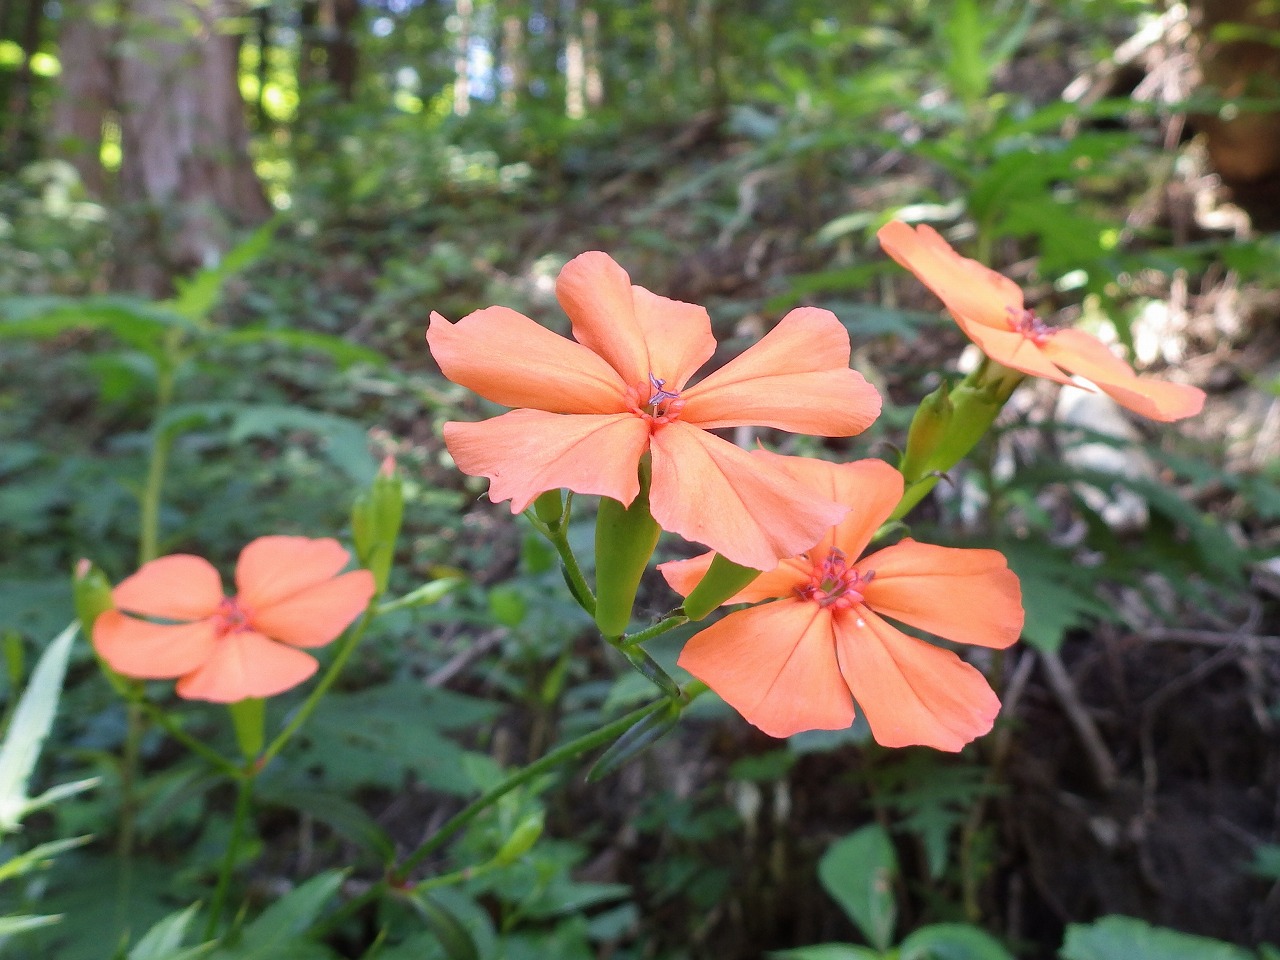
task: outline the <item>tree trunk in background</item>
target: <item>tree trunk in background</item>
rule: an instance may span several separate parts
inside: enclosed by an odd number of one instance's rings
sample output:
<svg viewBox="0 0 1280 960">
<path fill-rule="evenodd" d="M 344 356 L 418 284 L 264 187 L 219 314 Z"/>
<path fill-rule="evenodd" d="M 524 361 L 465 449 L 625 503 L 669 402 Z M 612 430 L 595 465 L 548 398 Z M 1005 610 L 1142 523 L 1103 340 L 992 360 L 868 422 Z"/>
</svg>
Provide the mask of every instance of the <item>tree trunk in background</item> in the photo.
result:
<svg viewBox="0 0 1280 960">
<path fill-rule="evenodd" d="M 168 291 L 172 277 L 218 260 L 232 243 L 234 229 L 262 222 L 272 213 L 249 158 L 244 106 L 238 87 L 239 38 L 220 30 L 220 22 L 245 13 L 236 0 L 131 0 L 125 10 L 125 53 L 120 57 L 118 101 L 121 119 L 123 159 L 120 174 L 120 194 L 126 221 L 134 226 L 119 248 L 129 252 L 129 261 L 119 266 L 126 285 L 157 296 Z"/>
<path fill-rule="evenodd" d="M 662 104 L 667 107 L 674 107 L 675 99 L 673 89 L 675 74 L 675 34 L 673 26 L 674 6 L 673 0 L 654 0 L 655 26 L 654 46 L 657 60 L 657 71 L 660 84 Z"/>
<path fill-rule="evenodd" d="M 458 116 L 466 116 L 470 111 L 469 69 L 470 63 L 470 47 L 473 28 L 473 0 L 456 0 L 455 14 L 457 19 L 457 34 L 455 38 L 454 57 L 454 67 L 453 112 Z"/>
<path fill-rule="evenodd" d="M 503 0 L 502 13 L 500 67 L 499 77 L 501 85 L 501 104 L 505 111 L 514 112 L 526 89 L 528 74 L 527 52 L 525 48 L 525 18 L 521 0 Z"/>
<path fill-rule="evenodd" d="M 39 137 L 33 126 L 33 113 L 30 109 L 34 78 L 31 68 L 31 58 L 38 50 L 43 19 L 43 0 L 27 0 L 22 17 L 13 17 L 15 34 L 25 56 L 8 87 L 4 107 L 4 115 L 0 118 L 3 128 L 0 134 L 0 157 L 7 168 L 16 169 L 37 157 Z M 5 10 L 7 20 L 11 19 L 10 12 Z"/>
<path fill-rule="evenodd" d="M 305 0 L 300 7 L 300 27 L 301 53 L 298 71 L 300 87 L 310 90 L 323 83 L 332 84 L 339 98 L 347 102 L 353 101 L 359 63 L 355 34 L 360 14 L 359 0 Z"/>
<path fill-rule="evenodd" d="M 585 80 L 586 76 L 582 24 L 578 18 L 577 4 L 572 0 L 562 0 L 561 9 L 566 23 L 565 36 L 565 62 L 564 73 L 565 95 L 565 115 L 570 119 L 582 119 L 585 115 Z"/>
<path fill-rule="evenodd" d="M 597 10 L 588 4 L 584 4 L 581 16 L 584 57 L 584 82 L 586 104 L 592 108 L 599 108 L 604 102 L 604 90 L 600 46 L 600 19 Z"/>
<path fill-rule="evenodd" d="M 1280 87 L 1280 48 L 1273 38 L 1280 35 L 1280 9 L 1265 0 L 1202 0 L 1192 6 L 1200 13 L 1198 59 L 1204 85 L 1223 97 L 1274 98 Z M 1280 224 L 1280 111 L 1239 111 L 1234 117 L 1221 114 L 1200 117 L 1195 121 L 1206 137 L 1211 162 L 1233 192 L 1233 198 L 1250 212 L 1256 226 L 1268 230 Z"/>
<path fill-rule="evenodd" d="M 107 179 L 101 160 L 101 152 L 104 124 L 111 114 L 114 82 L 111 55 L 116 38 L 110 26 L 95 21 L 90 12 L 95 0 L 63 0 L 59 42 L 59 54 L 62 70 L 51 121 L 50 138 L 46 145 L 53 155 L 66 160 L 75 167 L 88 194 L 95 199 L 106 199 Z"/>
</svg>

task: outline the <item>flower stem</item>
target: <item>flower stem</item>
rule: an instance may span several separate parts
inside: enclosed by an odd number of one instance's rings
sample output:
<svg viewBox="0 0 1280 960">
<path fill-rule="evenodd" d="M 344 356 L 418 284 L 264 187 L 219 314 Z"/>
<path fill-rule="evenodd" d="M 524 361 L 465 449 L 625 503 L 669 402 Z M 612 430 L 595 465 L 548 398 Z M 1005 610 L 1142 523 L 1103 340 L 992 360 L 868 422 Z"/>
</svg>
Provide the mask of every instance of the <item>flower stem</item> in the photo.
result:
<svg viewBox="0 0 1280 960">
<path fill-rule="evenodd" d="M 372 599 L 356 627 L 345 636 L 339 645 L 333 660 L 320 680 L 286 726 L 271 742 L 256 760 L 259 769 L 265 767 L 284 747 L 315 710 L 323 696 L 333 684 L 356 648 L 376 614 L 376 602 Z"/>
<path fill-rule="evenodd" d="M 559 521 L 551 524 L 543 521 L 533 509 L 525 511 L 525 515 L 536 529 L 554 546 L 562 562 L 562 568 L 569 590 L 576 602 L 591 616 L 595 616 L 595 595 L 586 580 L 579 563 L 568 542 L 567 535 L 568 523 L 574 495 L 570 492 L 566 499 L 563 514 Z"/>
<path fill-rule="evenodd" d="M 134 702 L 145 713 L 149 719 L 163 728 L 168 734 L 221 772 L 233 777 L 239 775 L 240 767 L 213 749 L 183 730 L 163 708 L 144 699 L 139 699 Z"/>
<path fill-rule="evenodd" d="M 248 769 L 240 770 L 237 779 L 237 798 L 230 837 L 210 909 L 210 914 L 205 933 L 206 940 L 214 937 L 218 926 L 226 899 L 231 877 L 249 816 L 252 798 L 253 771 Z"/>
<path fill-rule="evenodd" d="M 622 636 L 619 640 L 617 645 L 621 649 L 637 646 L 646 642 L 660 635 L 685 624 L 689 622 L 689 617 L 679 613 L 671 614 L 649 627 L 635 633 Z"/>
<path fill-rule="evenodd" d="M 666 696 L 656 701 L 629 713 L 598 729 L 569 742 L 552 751 L 537 761 L 517 771 L 473 801 L 448 820 L 396 867 L 389 872 L 388 878 L 391 886 L 402 886 L 412 870 L 468 823 L 506 794 L 543 773 L 617 738 L 647 716 L 667 705 L 671 701 Z"/>
<path fill-rule="evenodd" d="M 162 491 L 169 455 L 175 436 L 173 431 L 164 429 L 162 422 L 172 401 L 175 385 L 177 342 L 171 335 L 165 342 L 163 358 L 158 365 L 156 402 L 151 447 L 145 484 L 140 502 L 139 566 L 159 556 L 159 517 Z"/>
</svg>

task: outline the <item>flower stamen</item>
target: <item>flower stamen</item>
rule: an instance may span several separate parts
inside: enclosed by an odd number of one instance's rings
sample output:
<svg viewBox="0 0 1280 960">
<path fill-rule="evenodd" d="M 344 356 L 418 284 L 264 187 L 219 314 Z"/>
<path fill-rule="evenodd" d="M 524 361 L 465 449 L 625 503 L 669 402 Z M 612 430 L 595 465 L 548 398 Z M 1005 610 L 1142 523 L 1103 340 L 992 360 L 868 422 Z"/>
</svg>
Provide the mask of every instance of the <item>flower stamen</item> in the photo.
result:
<svg viewBox="0 0 1280 960">
<path fill-rule="evenodd" d="M 651 372 L 647 384 L 630 386 L 626 393 L 627 408 L 633 413 L 649 422 L 651 430 L 678 420 L 686 402 L 680 395 L 679 391 L 665 389 L 666 380 L 658 377 Z"/>
<path fill-rule="evenodd" d="M 1032 310 L 1025 308 L 1016 308 L 1012 306 L 1006 306 L 1006 311 L 1009 315 L 1010 328 L 1014 331 L 1019 333 L 1036 344 L 1041 345 L 1058 331 L 1056 327 L 1045 322 Z"/>
<path fill-rule="evenodd" d="M 249 612 L 242 608 L 235 597 L 224 597 L 212 619 L 216 637 L 220 639 L 231 634 L 251 629 Z"/>
<path fill-rule="evenodd" d="M 862 573 L 850 565 L 846 554 L 838 548 L 832 547 L 820 563 L 815 563 L 810 579 L 806 584 L 795 589 L 801 599 L 813 601 L 821 607 L 834 607 L 839 610 L 844 610 L 864 601 L 863 589 L 876 576 L 874 571 Z"/>
</svg>

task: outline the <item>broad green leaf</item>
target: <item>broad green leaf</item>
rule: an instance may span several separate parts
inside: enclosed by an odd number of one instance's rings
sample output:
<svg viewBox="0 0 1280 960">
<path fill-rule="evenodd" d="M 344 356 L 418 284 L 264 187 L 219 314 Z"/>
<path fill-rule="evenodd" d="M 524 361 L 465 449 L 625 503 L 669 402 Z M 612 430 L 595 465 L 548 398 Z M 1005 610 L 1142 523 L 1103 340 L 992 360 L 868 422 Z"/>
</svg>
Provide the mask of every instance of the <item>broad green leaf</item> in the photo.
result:
<svg viewBox="0 0 1280 960">
<path fill-rule="evenodd" d="M 194 321 L 203 321 L 216 305 L 224 283 L 259 259 L 269 246 L 277 223 L 272 219 L 257 229 L 238 245 L 224 255 L 217 265 L 199 270 L 189 278 L 178 278 L 175 282 L 178 296 L 164 304 L 179 315 Z"/>
<path fill-rule="evenodd" d="M 44 651 L 17 705 L 0 748 L 0 834 L 16 830 L 22 818 L 35 806 L 27 794 L 29 781 L 44 742 L 52 726 L 73 641 L 78 631 L 78 624 L 72 623 Z M 52 791 L 37 802 L 53 802 Z M 68 795 L 64 789 L 59 795 Z"/>
<path fill-rule="evenodd" d="M 915 931 L 902 941 L 899 948 L 901 960 L 1014 960 L 1013 956 L 1000 942 L 980 928 L 958 923 L 928 925 Z"/>
<path fill-rule="evenodd" d="M 243 928 L 239 939 L 233 946 L 220 949 L 213 955 L 221 960 L 281 960 L 306 957 L 332 957 L 332 952 L 305 938 L 306 933 L 341 886 L 347 871 L 329 870 L 309 880 L 266 908 L 261 915 Z"/>
<path fill-rule="evenodd" d="M 280 805 L 308 814 L 384 863 L 392 863 L 395 853 L 395 843 L 382 827 L 358 805 L 340 794 L 313 789 L 275 789 L 265 788 L 258 793 L 259 802 Z"/>
<path fill-rule="evenodd" d="M 110 333 L 126 343 L 152 354 L 160 350 L 163 339 L 175 328 L 197 333 L 198 328 L 184 316 L 145 300 L 124 295 L 82 298 L 52 297 L 11 298 L 0 302 L 0 339 L 12 337 L 42 338 L 56 336 L 69 330 L 94 329 Z"/>
<path fill-rule="evenodd" d="M 964 103 L 972 104 L 986 93 L 988 84 L 987 64 L 982 53 L 987 31 L 976 0 L 951 0 L 950 14 L 942 28 L 945 45 L 947 74 L 953 90 Z"/>
<path fill-rule="evenodd" d="M 1065 939 L 1059 955 L 1064 960 L 1255 960 L 1250 951 L 1222 941 L 1187 934 L 1167 928 L 1154 927 L 1140 919 L 1112 914 L 1087 925 L 1073 923 L 1067 927 Z"/>
<path fill-rule="evenodd" d="M 823 886 L 859 928 L 870 943 L 879 950 L 886 950 L 891 942 L 896 919 L 893 883 L 898 871 L 896 852 L 886 831 L 876 823 L 858 830 L 834 844 L 819 862 L 819 877 Z"/>
<path fill-rule="evenodd" d="M 332 335 L 314 331 L 260 327 L 253 327 L 224 332 L 217 335 L 217 341 L 222 344 L 257 343 L 277 344 L 295 350 L 310 350 L 326 354 L 339 366 L 345 368 L 357 363 L 385 366 L 387 361 L 384 355 L 373 349 Z"/>
<path fill-rule="evenodd" d="M 411 896 L 411 901 L 430 929 L 449 960 L 479 960 L 479 953 L 473 940 L 467 930 L 454 914 L 433 897 L 426 893 L 415 892 Z"/>
<path fill-rule="evenodd" d="M 201 905 L 193 904 L 182 910 L 175 912 L 156 923 L 129 952 L 127 960 L 190 960 L 208 953 L 217 945 L 214 941 L 184 949 L 182 944 L 192 921 L 198 914 Z"/>
</svg>

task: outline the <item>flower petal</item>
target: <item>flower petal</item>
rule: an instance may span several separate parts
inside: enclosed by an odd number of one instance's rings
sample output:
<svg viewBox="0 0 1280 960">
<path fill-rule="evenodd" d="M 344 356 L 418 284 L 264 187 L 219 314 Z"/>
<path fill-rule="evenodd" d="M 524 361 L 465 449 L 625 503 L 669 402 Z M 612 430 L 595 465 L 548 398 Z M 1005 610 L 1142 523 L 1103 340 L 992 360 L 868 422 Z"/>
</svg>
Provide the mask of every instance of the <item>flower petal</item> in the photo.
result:
<svg viewBox="0 0 1280 960">
<path fill-rule="evenodd" d="M 176 677 L 195 669 L 205 662 L 212 653 L 215 641 L 215 628 L 212 622 L 204 619 L 177 625 L 160 625 L 126 616 L 117 610 L 106 610 L 94 622 L 92 634 L 93 646 L 105 662 L 116 672 L 126 676 L 143 679 L 164 679 Z"/>
<path fill-rule="evenodd" d="M 329 580 L 345 567 L 349 559 L 349 552 L 333 538 L 310 538 L 298 536 L 264 536 L 251 541 L 240 553 L 235 573 L 238 592 L 237 601 L 249 613 L 272 606 L 300 592 Z"/>
<path fill-rule="evenodd" d="M 902 497 L 904 485 L 902 475 L 889 464 L 879 460 L 867 459 L 840 464 L 804 457 L 784 456 L 757 449 L 751 455 L 774 465 L 817 494 L 853 508 L 827 536 L 809 552 L 810 556 L 823 557 L 832 546 L 839 548 L 852 560 L 861 554 L 878 528 L 886 521 Z"/>
<path fill-rule="evenodd" d="M 176 554 L 149 561 L 115 587 L 111 595 L 118 608 L 139 615 L 186 621 L 205 619 L 215 613 L 223 599 L 221 579 L 217 571 L 208 561 L 194 555 Z"/>
<path fill-rule="evenodd" d="M 833 641 L 831 613 L 817 605 L 792 599 L 770 603 L 731 614 L 691 638 L 676 662 L 709 686 L 747 720 L 772 737 L 786 737 L 807 730 L 848 728 L 855 716 L 848 688 L 841 678 Z"/>
<path fill-rule="evenodd" d="M 204 664 L 178 681 L 176 691 L 180 697 L 223 703 L 231 703 L 250 698 L 271 696 L 292 688 L 309 678 L 318 668 L 318 663 L 312 656 L 251 631 L 232 632 L 218 641 L 212 654 Z"/>
<path fill-rule="evenodd" d="M 748 586 L 725 601 L 724 604 L 752 603 L 768 599 L 791 597 L 795 590 L 807 582 L 810 574 L 810 564 L 798 559 L 782 560 L 773 570 L 763 572 Z M 687 596 L 697 585 L 710 567 L 714 552 L 709 552 L 693 558 L 662 563 L 657 566 L 671 588 L 682 596 Z"/>
<path fill-rule="evenodd" d="M 881 409 L 881 396 L 860 374 L 849 368 L 850 343 L 847 331 L 832 312 L 815 308 L 801 308 L 793 310 L 757 343 L 683 394 L 686 404 L 681 419 L 707 429 L 748 425 L 758 425 L 818 436 L 850 436 L 861 432 L 875 420 Z"/>
<path fill-rule="evenodd" d="M 709 315 L 704 307 L 659 296 L 640 286 L 632 286 L 632 292 L 636 321 L 648 346 L 651 367 L 649 372 L 663 379 L 668 390 L 681 390 L 692 375 L 712 357 L 716 346 Z"/>
<path fill-rule="evenodd" d="M 571 320 L 574 339 L 606 361 L 628 386 L 646 383 L 652 367 L 643 329 L 636 319 L 631 282 L 627 272 L 604 252 L 592 251 L 581 254 L 565 265 L 557 280 L 556 289 L 557 299 Z"/>
<path fill-rule="evenodd" d="M 1070 383 L 1070 379 L 1045 356 L 1040 345 L 1022 333 L 1011 329 L 1002 330 L 966 321 L 959 315 L 955 315 L 956 323 L 968 337 L 990 358 L 1000 364 L 1027 374 L 1064 384 Z"/>
<path fill-rule="evenodd" d="M 877 612 L 951 641 L 1004 649 L 1019 639 L 1024 619 L 1019 580 L 999 551 L 983 549 L 958 549 L 920 543 L 909 538 L 873 554 L 856 564 L 860 572 L 875 570 L 875 577 L 862 591 L 867 604 Z"/>
<path fill-rule="evenodd" d="M 253 609 L 249 620 L 254 629 L 275 640 L 298 647 L 320 647 L 335 640 L 367 606 L 375 591 L 374 577 L 368 570 L 356 570 L 322 582 L 266 607 Z"/>
<path fill-rule="evenodd" d="M 1205 393 L 1196 387 L 1137 376 L 1127 363 L 1113 355 L 1101 341 L 1084 331 L 1069 328 L 1056 331 L 1045 343 L 1042 349 L 1047 357 L 1063 368 L 1088 379 L 1123 406 L 1139 414 L 1158 421 L 1169 422 L 1198 414 L 1204 405 Z"/>
<path fill-rule="evenodd" d="M 513 407 L 526 407 L 557 413 L 617 413 L 627 409 L 622 395 L 627 386 L 609 364 L 586 347 L 554 332 L 508 308 L 496 306 L 477 311 L 452 324 L 437 313 L 432 313 L 427 338 L 432 354 L 446 377 L 494 402 Z"/>
<path fill-rule="evenodd" d="M 491 481 L 489 496 L 495 502 L 512 499 L 512 513 L 522 512 L 541 492 L 564 487 L 581 494 L 607 496 L 629 505 L 639 491 L 638 463 L 650 439 L 645 421 L 629 413 L 609 416 L 556 414 L 530 410 L 516 410 L 480 423 L 447 422 L 443 427 L 446 444 L 459 469 L 468 475 L 488 477 Z"/>
<path fill-rule="evenodd" d="M 902 633 L 866 608 L 858 606 L 833 618 L 840 671 L 866 717 L 875 741 L 886 747 L 924 745 L 954 753 L 975 738 L 990 731 L 1001 704 L 981 673 L 955 654 Z"/>
<path fill-rule="evenodd" d="M 800 555 L 820 541 L 826 532 L 848 512 L 848 508 L 824 499 L 770 463 L 696 427 L 677 421 L 658 430 L 650 440 L 653 468 L 651 511 L 660 526 L 689 540 L 703 544 L 739 564 L 763 570 L 773 569 L 780 560 Z"/>
<path fill-rule="evenodd" d="M 1023 292 L 1014 282 L 974 260 L 961 256 L 931 227 L 921 224 L 914 229 L 899 221 L 891 221 L 876 233 L 881 247 L 896 261 L 911 272 L 941 299 L 952 314 L 971 323 L 1003 330 L 1009 330 L 1009 308 L 1020 312 L 1024 306 Z"/>
</svg>

